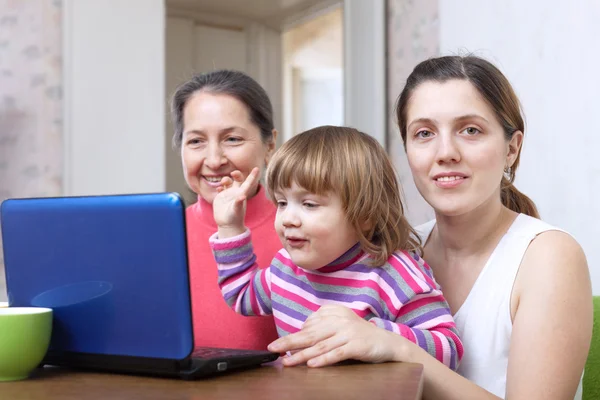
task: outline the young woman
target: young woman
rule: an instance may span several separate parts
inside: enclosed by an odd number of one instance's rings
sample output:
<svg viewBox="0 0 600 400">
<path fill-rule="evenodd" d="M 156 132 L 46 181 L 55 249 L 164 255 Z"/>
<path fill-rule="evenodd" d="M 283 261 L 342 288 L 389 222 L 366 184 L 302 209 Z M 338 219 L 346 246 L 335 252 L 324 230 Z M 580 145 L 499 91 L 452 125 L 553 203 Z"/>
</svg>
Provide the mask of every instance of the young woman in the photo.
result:
<svg viewBox="0 0 600 400">
<path fill-rule="evenodd" d="M 424 243 L 424 254 L 444 292 L 464 344 L 464 358 L 456 374 L 409 341 L 366 324 L 341 308 L 313 314 L 318 321 L 297 333 L 279 339 L 268 347 L 274 351 L 301 350 L 285 360 L 287 366 L 307 362 L 309 366 L 322 366 L 351 358 L 374 362 L 391 360 L 422 363 L 425 368 L 424 397 L 434 399 L 557 399 L 580 398 L 580 382 L 591 339 L 593 314 L 590 278 L 585 256 L 579 244 L 568 234 L 539 220 L 535 204 L 513 186 L 525 130 L 519 102 L 506 77 L 492 64 L 480 58 L 451 56 L 431 59 L 420 63 L 410 75 L 397 103 L 398 122 L 415 183 L 425 199 L 434 209 L 436 218 L 419 229 Z"/>
</svg>

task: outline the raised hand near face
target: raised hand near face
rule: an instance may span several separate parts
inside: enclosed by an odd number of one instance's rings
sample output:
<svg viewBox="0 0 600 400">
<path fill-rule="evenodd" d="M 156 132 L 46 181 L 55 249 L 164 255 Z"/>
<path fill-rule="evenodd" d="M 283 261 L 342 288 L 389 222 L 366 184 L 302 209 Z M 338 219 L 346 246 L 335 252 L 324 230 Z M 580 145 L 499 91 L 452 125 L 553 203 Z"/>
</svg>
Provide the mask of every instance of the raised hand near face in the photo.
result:
<svg viewBox="0 0 600 400">
<path fill-rule="evenodd" d="M 221 181 L 221 186 L 213 202 L 213 208 L 214 218 L 218 228 L 218 234 L 219 238 L 226 238 L 236 236 L 245 232 L 244 220 L 246 204 L 246 200 L 250 194 L 251 190 L 255 187 L 258 180 L 259 172 L 259 168 L 254 168 L 248 176 L 244 179 L 241 171 L 235 171 L 231 173 L 231 177 L 224 177 Z"/>
</svg>

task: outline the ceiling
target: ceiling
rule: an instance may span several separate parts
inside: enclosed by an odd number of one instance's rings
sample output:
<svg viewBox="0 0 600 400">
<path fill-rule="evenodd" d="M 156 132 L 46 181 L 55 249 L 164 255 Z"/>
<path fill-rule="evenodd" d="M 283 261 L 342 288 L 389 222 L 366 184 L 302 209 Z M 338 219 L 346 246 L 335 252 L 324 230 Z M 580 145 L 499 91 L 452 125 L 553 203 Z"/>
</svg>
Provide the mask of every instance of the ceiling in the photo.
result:
<svg viewBox="0 0 600 400">
<path fill-rule="evenodd" d="M 223 16 L 252 19 L 258 21 L 269 22 L 269 25 L 279 24 L 283 23 L 285 19 L 293 15 L 297 15 L 314 7 L 318 7 L 326 3 L 332 3 L 331 1 L 315 0 L 166 0 L 167 7 L 174 8 L 180 11 L 187 11 L 203 13 L 217 14 Z"/>
</svg>

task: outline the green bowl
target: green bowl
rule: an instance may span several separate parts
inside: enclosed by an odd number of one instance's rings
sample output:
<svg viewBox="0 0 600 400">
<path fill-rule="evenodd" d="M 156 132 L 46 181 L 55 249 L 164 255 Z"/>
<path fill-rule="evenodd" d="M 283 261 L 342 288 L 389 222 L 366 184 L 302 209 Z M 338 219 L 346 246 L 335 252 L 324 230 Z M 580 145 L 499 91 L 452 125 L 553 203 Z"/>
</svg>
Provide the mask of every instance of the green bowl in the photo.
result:
<svg viewBox="0 0 600 400">
<path fill-rule="evenodd" d="M 46 354 L 50 341 L 52 329 L 52 309 L 48 308 L 26 307 L 0 308 L 0 381 L 13 381 L 27 378 L 32 370 L 38 366 Z"/>
</svg>

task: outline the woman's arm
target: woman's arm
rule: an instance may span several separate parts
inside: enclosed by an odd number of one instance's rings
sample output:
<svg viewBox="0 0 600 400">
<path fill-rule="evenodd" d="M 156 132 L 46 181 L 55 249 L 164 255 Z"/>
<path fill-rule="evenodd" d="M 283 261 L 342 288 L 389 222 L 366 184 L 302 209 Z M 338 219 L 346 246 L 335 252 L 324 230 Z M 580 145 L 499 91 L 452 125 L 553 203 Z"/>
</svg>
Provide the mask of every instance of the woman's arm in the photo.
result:
<svg viewBox="0 0 600 400">
<path fill-rule="evenodd" d="M 510 399 L 517 398 L 564 399 L 573 398 L 584 368 L 591 340 L 593 316 L 591 285 L 586 258 L 580 246 L 570 235 L 557 231 L 548 231 L 538 236 L 531 244 L 524 257 L 514 289 L 516 302 L 513 304 L 514 318 L 508 369 L 506 397 Z"/>
</svg>

